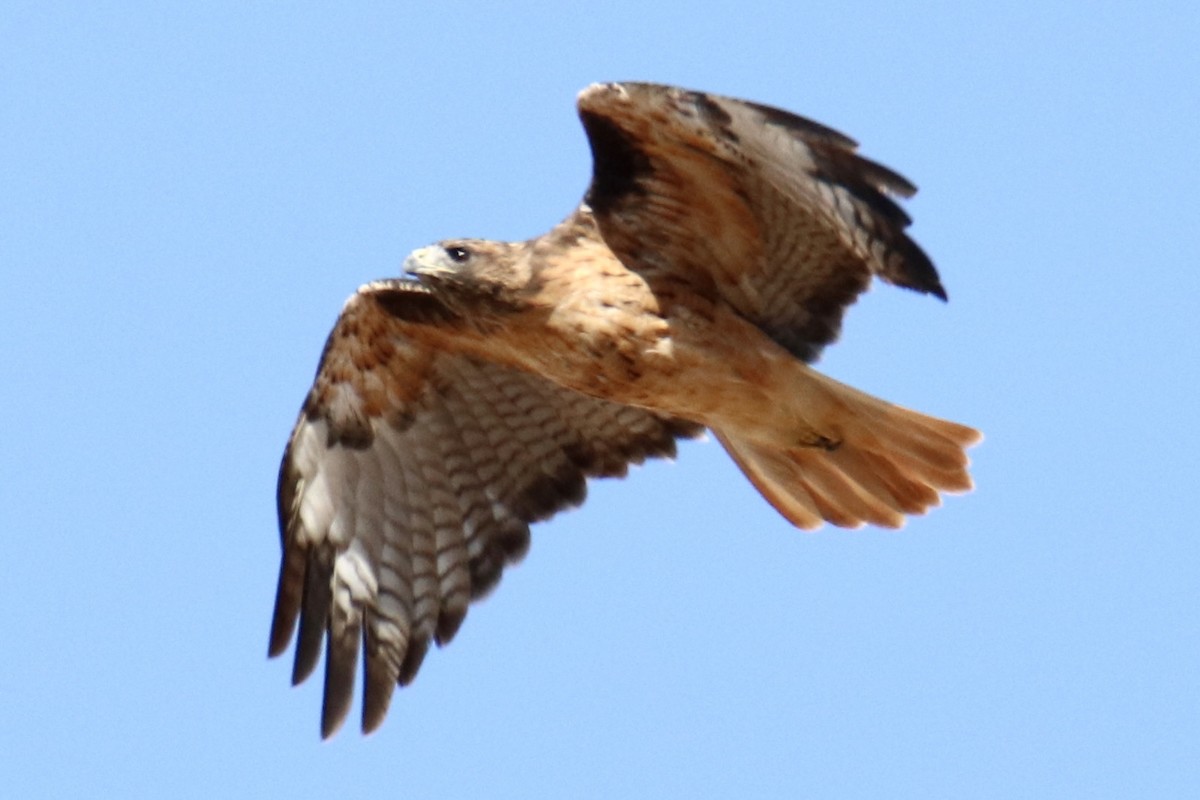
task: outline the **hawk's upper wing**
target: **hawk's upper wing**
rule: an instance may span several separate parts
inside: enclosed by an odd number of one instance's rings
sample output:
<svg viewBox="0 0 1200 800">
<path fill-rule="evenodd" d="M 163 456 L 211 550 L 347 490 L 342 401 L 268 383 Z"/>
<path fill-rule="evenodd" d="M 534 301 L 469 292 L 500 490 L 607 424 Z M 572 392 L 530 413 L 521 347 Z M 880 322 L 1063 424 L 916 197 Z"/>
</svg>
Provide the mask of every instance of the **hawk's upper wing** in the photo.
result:
<svg viewBox="0 0 1200 800">
<path fill-rule="evenodd" d="M 348 301 L 327 342 L 316 379 L 289 442 L 280 470 L 278 504 L 284 550 L 270 642 L 271 656 L 284 652 L 300 620 L 293 681 L 302 681 L 314 670 L 326 639 L 326 668 L 322 731 L 327 737 L 341 724 L 351 702 L 358 650 L 366 657 L 362 728 L 370 731 L 383 720 L 394 685 L 413 679 L 431 640 L 445 645 L 463 620 L 469 602 L 496 584 L 505 565 L 522 557 L 529 543 L 529 524 L 583 501 L 586 476 L 617 476 L 649 456 L 673 456 L 676 437 L 697 435 L 699 426 L 577 394 L 529 374 L 432 348 L 415 338 L 409 321 L 444 322 L 451 316 L 433 298 L 398 280 L 365 286 Z"/>
<path fill-rule="evenodd" d="M 867 285 L 872 274 L 893 283 L 946 298 L 932 262 L 904 232 L 911 220 L 888 195 L 910 196 L 916 188 L 893 171 L 855 154 L 856 142 L 822 125 L 777 109 L 734 99 L 650 84 L 595 84 L 580 94 L 578 105 L 594 157 L 594 175 L 587 197 L 605 241 L 629 268 L 642 273 L 655 288 L 685 283 L 693 291 L 718 295 L 800 358 L 811 362 L 837 335 L 844 310 Z"/>
</svg>

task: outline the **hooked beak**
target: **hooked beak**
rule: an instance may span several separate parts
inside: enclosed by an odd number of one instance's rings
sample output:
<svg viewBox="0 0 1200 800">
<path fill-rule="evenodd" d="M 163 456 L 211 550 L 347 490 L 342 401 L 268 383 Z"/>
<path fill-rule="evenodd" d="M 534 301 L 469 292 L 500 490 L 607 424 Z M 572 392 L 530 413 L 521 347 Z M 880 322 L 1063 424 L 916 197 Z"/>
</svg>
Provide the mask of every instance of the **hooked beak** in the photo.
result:
<svg viewBox="0 0 1200 800">
<path fill-rule="evenodd" d="M 434 278 L 443 277 L 453 272 L 451 268 L 443 262 L 439 247 L 429 246 L 414 250 L 404 261 L 403 268 L 405 274 L 417 278 L 429 277 Z"/>
</svg>

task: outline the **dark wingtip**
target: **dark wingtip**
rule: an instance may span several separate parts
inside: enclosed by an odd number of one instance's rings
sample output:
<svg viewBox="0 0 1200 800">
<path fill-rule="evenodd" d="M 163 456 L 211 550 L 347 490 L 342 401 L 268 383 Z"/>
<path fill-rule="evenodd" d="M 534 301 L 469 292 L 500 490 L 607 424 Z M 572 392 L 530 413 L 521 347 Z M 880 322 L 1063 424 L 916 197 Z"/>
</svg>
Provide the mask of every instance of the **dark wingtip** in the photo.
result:
<svg viewBox="0 0 1200 800">
<path fill-rule="evenodd" d="M 409 686 L 415 678 L 429 650 L 430 640 L 426 638 L 418 638 L 410 642 L 404 659 L 401 665 L 397 679 L 400 686 Z"/>
<path fill-rule="evenodd" d="M 363 734 L 370 734 L 380 727 L 387 715 L 396 683 L 394 672 L 374 663 L 368 656 L 365 669 L 361 727 Z"/>
<path fill-rule="evenodd" d="M 269 637 L 268 658 L 278 657 L 284 653 L 290 644 L 299 614 L 304 580 L 305 559 L 297 550 L 286 550 L 282 559 L 277 589 L 276 600 Z"/>
<path fill-rule="evenodd" d="M 923 258 L 915 260 L 909 260 L 906 266 L 908 280 L 906 284 L 920 291 L 928 293 L 938 298 L 944 302 L 948 301 L 948 296 L 936 269 L 923 251 L 918 251 Z"/>
<path fill-rule="evenodd" d="M 339 730 L 348 715 L 353 699 L 354 673 L 359 649 L 355 646 L 358 634 L 356 630 L 352 632 L 347 631 L 343 637 L 346 641 L 335 641 L 336 637 L 332 633 L 327 640 L 326 666 L 321 721 L 321 737 L 327 739 Z"/>
<path fill-rule="evenodd" d="M 890 283 L 922 293 L 930 294 L 943 301 L 947 301 L 948 297 L 937 270 L 930 258 L 918 244 L 902 232 L 898 232 L 898 238 L 892 242 L 893 250 L 881 273 L 881 277 Z"/>
<path fill-rule="evenodd" d="M 306 680 L 315 670 L 320 658 L 322 640 L 325 636 L 325 619 L 317 620 L 310 614 L 301 615 L 299 635 L 296 646 L 291 680 L 293 685 L 298 685 Z"/>
<path fill-rule="evenodd" d="M 283 549 L 268 645 L 268 658 L 274 658 L 283 654 L 290 644 L 301 608 L 307 558 L 303 551 L 295 546 L 289 547 L 289 529 L 293 524 L 295 490 L 298 478 L 291 466 L 291 440 L 289 440 L 280 468 L 277 484 L 277 515 Z"/>
<path fill-rule="evenodd" d="M 284 630 L 280 631 L 277 619 L 272 628 L 270 634 L 267 655 L 268 659 L 272 659 L 280 656 L 285 652 L 290 642 L 292 631 L 290 627 Z"/>
<path fill-rule="evenodd" d="M 306 653 L 302 656 L 301 651 L 297 650 L 293 665 L 291 680 L 292 686 L 297 686 L 304 682 L 314 671 L 319 661 L 319 655 L 309 655 Z"/>
<path fill-rule="evenodd" d="M 322 712 L 320 734 L 322 740 L 328 740 L 340 729 L 348 712 L 348 707 L 343 709 L 334 709 L 328 703 L 323 706 Z"/>
<path fill-rule="evenodd" d="M 439 647 L 447 645 L 455 636 L 465 619 L 467 609 L 464 605 L 461 609 L 448 610 L 443 607 L 437 622 L 434 639 Z"/>
<path fill-rule="evenodd" d="M 327 682 L 323 700 L 320 724 L 320 733 L 322 740 L 328 740 L 340 729 L 349 713 L 352 697 L 350 693 L 341 693 L 330 687 Z"/>
<path fill-rule="evenodd" d="M 327 550 L 315 550 L 306 553 L 298 635 L 295 648 L 295 657 L 292 679 L 294 685 L 303 682 L 314 670 L 320 658 L 322 642 L 326 635 L 332 599 L 331 577 L 333 555 Z"/>
</svg>

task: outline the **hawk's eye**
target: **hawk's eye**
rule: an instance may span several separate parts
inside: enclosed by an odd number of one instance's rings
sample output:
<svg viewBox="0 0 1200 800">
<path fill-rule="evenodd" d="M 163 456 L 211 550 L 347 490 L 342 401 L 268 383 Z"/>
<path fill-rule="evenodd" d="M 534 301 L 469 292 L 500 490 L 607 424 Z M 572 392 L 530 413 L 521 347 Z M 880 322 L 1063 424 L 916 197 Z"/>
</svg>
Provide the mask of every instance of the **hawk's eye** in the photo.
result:
<svg viewBox="0 0 1200 800">
<path fill-rule="evenodd" d="M 461 264 L 466 262 L 470 257 L 471 253 L 468 249 L 458 246 L 451 246 L 444 248 L 446 253 L 453 262 Z"/>
</svg>

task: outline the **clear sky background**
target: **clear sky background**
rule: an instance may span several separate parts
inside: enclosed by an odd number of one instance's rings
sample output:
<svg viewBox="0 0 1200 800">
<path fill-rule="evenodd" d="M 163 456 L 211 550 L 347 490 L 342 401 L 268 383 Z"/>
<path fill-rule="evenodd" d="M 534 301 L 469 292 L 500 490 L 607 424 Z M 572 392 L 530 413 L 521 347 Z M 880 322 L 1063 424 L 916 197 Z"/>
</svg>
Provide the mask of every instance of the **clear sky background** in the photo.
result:
<svg viewBox="0 0 1200 800">
<path fill-rule="evenodd" d="M 1200 221 L 1200 19 L 1194 3 L 692 2 L 353 4 L 55 4 L 9 0 L 0 9 L 0 485 L 3 507 L 0 594 L 0 795 L 16 797 L 1181 797 L 1200 790 L 1200 536 L 1197 526 Z M 279 554 L 273 502 L 278 459 L 338 308 L 360 282 L 396 274 L 408 250 L 457 234 L 522 240 L 547 229 L 579 201 L 591 169 L 573 98 L 586 83 L 619 78 L 676 83 L 779 105 L 839 128 L 919 185 L 913 232 L 941 268 L 950 304 L 880 285 L 854 308 L 823 369 L 882 397 L 980 427 L 988 438 L 974 453 L 977 490 L 896 532 L 794 531 L 759 498 L 715 442 L 684 445 L 677 463 L 654 463 L 621 482 L 594 484 L 587 505 L 536 528 L 531 553 L 396 699 L 384 729 L 364 739 L 352 724 L 328 744 L 318 741 L 319 680 L 289 689 L 290 661 L 264 657 Z"/>
</svg>

